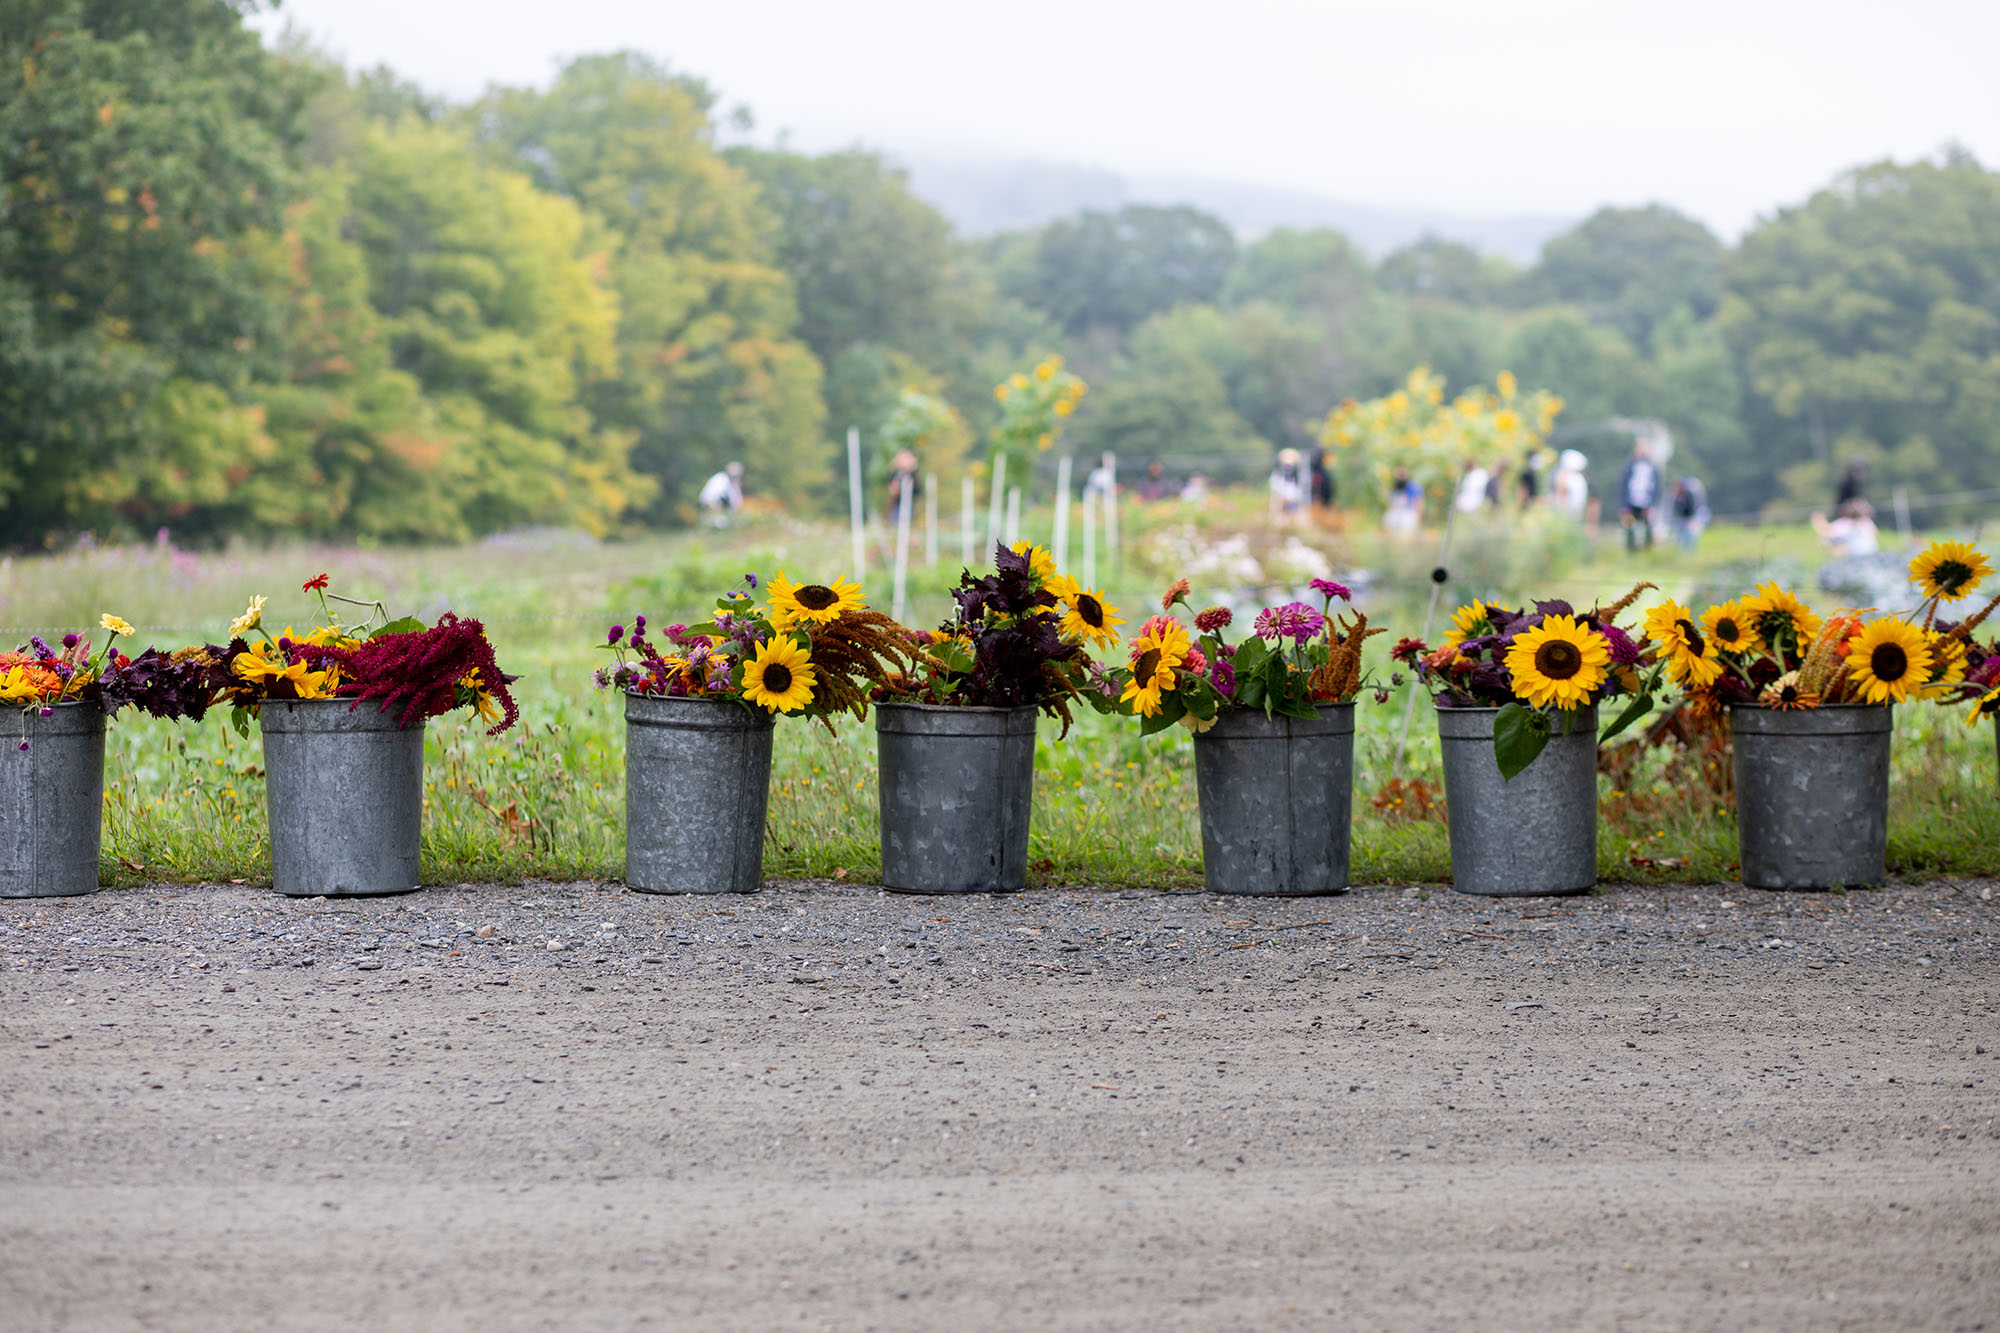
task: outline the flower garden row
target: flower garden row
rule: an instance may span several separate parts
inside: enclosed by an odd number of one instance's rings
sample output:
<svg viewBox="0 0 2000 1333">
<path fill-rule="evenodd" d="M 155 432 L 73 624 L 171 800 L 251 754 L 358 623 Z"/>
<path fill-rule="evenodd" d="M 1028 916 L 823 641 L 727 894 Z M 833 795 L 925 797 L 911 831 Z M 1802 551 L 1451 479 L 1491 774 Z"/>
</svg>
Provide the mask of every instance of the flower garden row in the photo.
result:
<svg viewBox="0 0 2000 1333">
<path fill-rule="evenodd" d="M 856 585 L 745 581 L 700 622 L 649 633 L 644 616 L 610 628 L 596 682 L 626 701 L 627 884 L 652 892 L 752 892 L 760 882 L 774 728 L 780 718 L 873 720 L 878 735 L 882 884 L 896 891 L 951 893 L 1024 888 L 1038 715 L 1070 728 L 1079 707 L 1134 719 L 1146 735 L 1180 723 L 1193 733 L 1205 876 L 1211 892 L 1284 895 L 1338 893 L 1348 886 L 1355 700 L 1374 685 L 1362 655 L 1373 628 L 1338 583 L 1313 580 L 1316 600 L 1261 609 L 1243 634 L 1228 607 L 1193 610 L 1182 579 L 1123 644 L 1117 608 L 1059 571 L 1041 547 L 997 547 L 991 570 L 960 574 L 952 616 L 936 631 L 911 630 L 864 604 Z M 1432 693 L 1441 738 L 1454 887 L 1481 894 L 1577 893 L 1596 882 L 1597 747 L 1658 708 L 1731 729 L 1743 880 L 1754 887 L 1803 888 L 1879 883 L 1885 870 L 1891 705 L 1908 701 L 1969 702 L 1968 724 L 2000 714 L 2000 647 L 1976 636 L 2000 599 L 1953 623 L 1940 610 L 1975 593 L 1993 570 L 1974 547 L 1941 541 L 1910 565 L 1925 601 L 1900 615 L 1844 610 L 1824 620 L 1775 583 L 1697 615 L 1668 599 L 1621 627 L 1649 583 L 1606 605 L 1462 606 L 1439 647 L 1404 638 L 1389 653 Z M 517 721 L 518 708 L 479 621 L 447 613 L 433 626 L 328 592 L 324 574 L 303 585 L 318 598 L 321 623 L 306 633 L 265 629 L 261 596 L 230 627 L 228 643 L 120 653 L 132 626 L 107 613 L 103 645 L 75 632 L 0 654 L 0 700 L 20 708 L 20 743 L 0 753 L 0 897 L 78 894 L 97 888 L 105 719 L 128 707 L 174 721 L 229 707 L 240 732 L 256 721 L 263 735 L 275 889 L 291 896 L 398 893 L 418 887 L 424 720 L 472 709 L 498 734 Z"/>
</svg>

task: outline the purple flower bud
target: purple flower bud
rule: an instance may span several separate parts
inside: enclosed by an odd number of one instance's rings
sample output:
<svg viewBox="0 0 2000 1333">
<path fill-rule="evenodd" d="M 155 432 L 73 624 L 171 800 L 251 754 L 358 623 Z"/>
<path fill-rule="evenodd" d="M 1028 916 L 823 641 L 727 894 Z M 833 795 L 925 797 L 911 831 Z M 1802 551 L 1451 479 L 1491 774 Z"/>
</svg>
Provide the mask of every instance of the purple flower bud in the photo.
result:
<svg viewBox="0 0 2000 1333">
<path fill-rule="evenodd" d="M 645 633 L 646 618 L 642 613 L 635 616 L 632 632 L 635 637 L 641 636 Z"/>
<path fill-rule="evenodd" d="M 45 717 L 53 716 L 53 707 L 45 706 L 40 709 L 40 716 Z"/>
<path fill-rule="evenodd" d="M 79 640 L 78 636 L 73 633 L 66 633 L 63 637 L 62 641 L 65 649 L 72 649 L 78 644 Z"/>
<path fill-rule="evenodd" d="M 610 628 L 607 638 L 607 645 L 615 645 L 624 637 L 625 627 L 621 624 L 615 624 Z"/>
<path fill-rule="evenodd" d="M 754 589 L 759 586 L 758 577 L 752 572 L 745 572 L 744 579 L 749 588 Z"/>
<path fill-rule="evenodd" d="M 24 740 L 19 745 L 18 749 L 23 752 L 28 751 L 30 747 L 29 742 Z"/>
</svg>

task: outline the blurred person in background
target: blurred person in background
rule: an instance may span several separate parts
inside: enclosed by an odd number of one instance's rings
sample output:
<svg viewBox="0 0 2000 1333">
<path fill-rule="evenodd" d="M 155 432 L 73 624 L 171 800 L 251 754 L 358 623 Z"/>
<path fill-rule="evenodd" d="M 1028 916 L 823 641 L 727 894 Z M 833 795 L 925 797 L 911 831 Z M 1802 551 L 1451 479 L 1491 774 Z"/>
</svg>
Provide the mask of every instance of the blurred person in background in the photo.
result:
<svg viewBox="0 0 2000 1333">
<path fill-rule="evenodd" d="M 1138 499 L 1149 502 L 1164 500 L 1177 494 L 1177 489 L 1166 479 L 1163 462 L 1157 459 L 1148 462 L 1144 476 L 1137 488 Z"/>
<path fill-rule="evenodd" d="M 1200 507 L 1206 507 L 1210 496 L 1210 484 L 1204 474 L 1197 470 L 1192 473 L 1187 481 L 1180 489 L 1179 498 L 1184 503 Z"/>
<path fill-rule="evenodd" d="M 1294 522 L 1308 500 L 1310 483 L 1303 457 L 1297 449 L 1288 447 L 1278 452 L 1269 481 L 1270 509 L 1274 520 L 1283 523 Z"/>
<path fill-rule="evenodd" d="M 1705 492 L 1705 486 L 1698 477 L 1684 476 L 1678 480 L 1669 497 L 1669 524 L 1676 541 L 1681 549 L 1690 553 L 1695 550 L 1700 536 L 1710 521 L 1711 515 Z"/>
<path fill-rule="evenodd" d="M 1327 451 L 1324 446 L 1315 446 L 1311 453 L 1309 463 L 1310 496 L 1312 505 L 1319 510 L 1331 510 L 1334 500 L 1334 482 L 1327 464 Z"/>
<path fill-rule="evenodd" d="M 912 450 L 906 448 L 898 451 L 892 459 L 886 489 L 884 517 L 893 525 L 897 521 L 904 494 L 908 494 L 913 513 L 917 502 L 916 491 L 919 473 L 919 460 Z"/>
<path fill-rule="evenodd" d="M 1590 498 L 1590 490 L 1585 474 L 1587 459 L 1579 450 L 1565 449 L 1560 453 L 1550 485 L 1551 502 L 1558 512 L 1581 524 L 1586 519 Z"/>
<path fill-rule="evenodd" d="M 1866 460 L 1858 458 L 1851 460 L 1838 485 L 1834 503 L 1834 508 L 1837 515 L 1843 514 L 1849 506 L 1856 502 L 1866 503 L 1864 491 L 1869 466 Z"/>
<path fill-rule="evenodd" d="M 1624 532 L 1627 551 L 1650 550 L 1653 543 L 1653 517 L 1659 501 L 1661 485 L 1659 472 L 1646 442 L 1635 442 L 1629 461 L 1622 472 L 1619 485 L 1620 519 Z"/>
<path fill-rule="evenodd" d="M 1873 519 L 1873 507 L 1864 499 L 1857 498 L 1841 505 L 1830 522 L 1823 513 L 1816 512 L 1811 515 L 1812 526 L 1828 550 L 1837 557 L 1874 555 L 1879 549 L 1879 534 Z"/>
<path fill-rule="evenodd" d="M 1484 464 L 1475 460 L 1468 463 L 1461 479 L 1454 506 L 1459 512 L 1469 514 L 1478 512 L 1488 503 L 1492 474 Z"/>
<path fill-rule="evenodd" d="M 1518 502 L 1521 510 L 1533 509 L 1540 499 L 1541 483 L 1541 470 L 1545 465 L 1545 457 L 1540 450 L 1530 449 L 1524 458 L 1516 481 Z"/>
<path fill-rule="evenodd" d="M 733 517 L 743 508 L 742 480 L 745 471 L 741 463 L 732 461 L 722 470 L 711 476 L 702 487 L 698 498 L 710 525 L 719 529 L 728 527 Z"/>
<path fill-rule="evenodd" d="M 1383 518 L 1383 531 L 1398 537 L 1406 537 L 1415 533 L 1420 525 L 1424 501 L 1423 488 L 1413 480 L 1408 468 L 1400 467 L 1395 470 Z"/>
</svg>

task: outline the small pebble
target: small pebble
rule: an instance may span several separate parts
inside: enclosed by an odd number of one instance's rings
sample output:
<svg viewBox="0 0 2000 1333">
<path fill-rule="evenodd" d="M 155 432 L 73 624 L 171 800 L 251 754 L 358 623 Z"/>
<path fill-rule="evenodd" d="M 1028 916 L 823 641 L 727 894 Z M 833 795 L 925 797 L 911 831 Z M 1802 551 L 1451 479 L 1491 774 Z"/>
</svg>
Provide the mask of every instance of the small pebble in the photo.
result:
<svg viewBox="0 0 2000 1333">
<path fill-rule="evenodd" d="M 565 946 L 561 941 L 552 939 L 547 942 L 546 947 L 549 952 L 559 952 L 563 951 Z"/>
</svg>

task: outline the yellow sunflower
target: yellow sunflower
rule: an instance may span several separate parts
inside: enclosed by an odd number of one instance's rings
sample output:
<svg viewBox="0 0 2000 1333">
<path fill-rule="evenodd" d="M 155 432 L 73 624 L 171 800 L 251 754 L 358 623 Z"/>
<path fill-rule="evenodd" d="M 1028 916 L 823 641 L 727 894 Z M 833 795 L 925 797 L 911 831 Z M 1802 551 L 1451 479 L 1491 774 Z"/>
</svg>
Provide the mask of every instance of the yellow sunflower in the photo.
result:
<svg viewBox="0 0 2000 1333">
<path fill-rule="evenodd" d="M 1087 641 L 1108 649 L 1115 646 L 1119 637 L 1115 627 L 1125 623 L 1117 614 L 1117 608 L 1105 602 L 1102 590 L 1087 590 L 1065 576 L 1058 576 L 1049 584 L 1049 591 L 1056 595 L 1064 610 L 1060 628 L 1062 633 L 1080 641 Z"/>
<path fill-rule="evenodd" d="M 457 682 L 458 688 L 469 691 L 472 706 L 482 720 L 497 726 L 504 720 L 504 708 L 496 696 L 485 688 L 480 670 L 475 668 Z"/>
<path fill-rule="evenodd" d="M 1670 675 L 1681 685 L 1695 689 L 1708 685 L 1720 676 L 1722 669 L 1714 639 L 1699 628 L 1688 610 L 1671 598 L 1648 611 L 1645 621 L 1645 633 L 1658 647 L 1658 652 L 1666 658 Z"/>
<path fill-rule="evenodd" d="M 304 700 L 332 697 L 339 682 L 338 672 L 332 668 L 315 671 L 304 661 L 287 661 L 282 657 L 246 652 L 237 656 L 232 665 L 232 672 L 246 682 L 259 688 L 267 697 L 275 699 L 295 698 Z"/>
<path fill-rule="evenodd" d="M 1866 703 L 1902 703 L 1912 691 L 1926 683 L 1931 668 L 1932 651 L 1921 628 L 1903 621 L 1886 617 L 1868 623 L 1852 641 L 1846 661 L 1848 676 Z"/>
<path fill-rule="evenodd" d="M 1134 641 L 1130 657 L 1132 675 L 1119 699 L 1120 704 L 1130 701 L 1136 715 L 1153 716 L 1160 712 L 1162 692 L 1175 689 L 1178 681 L 1174 671 L 1185 660 L 1192 641 L 1186 630 L 1176 622 L 1158 616 L 1149 625 L 1149 631 Z"/>
<path fill-rule="evenodd" d="M 866 609 L 859 584 L 836 580 L 832 586 L 818 584 L 792 585 L 780 571 L 771 581 L 772 621 L 780 630 L 788 629 L 796 624 L 825 625 L 847 612 Z"/>
<path fill-rule="evenodd" d="M 1802 647 L 1810 641 L 1823 622 L 1791 592 L 1774 582 L 1757 585 L 1757 595 L 1742 600 L 1740 604 L 1751 617 L 1761 639 L 1774 648 L 1778 647 L 1779 636 L 1788 633 L 1792 635 L 1796 646 Z"/>
<path fill-rule="evenodd" d="M 1744 601 L 1739 600 L 1712 606 L 1702 615 L 1702 622 L 1714 647 L 1718 652 L 1731 653 L 1755 652 L 1763 647 L 1757 632 L 1755 619 Z"/>
<path fill-rule="evenodd" d="M 751 661 L 744 665 L 742 688 L 745 700 L 774 712 L 794 712 L 805 708 L 811 701 L 816 682 L 816 671 L 807 652 L 788 634 L 774 634 L 772 638 L 757 647 Z"/>
<path fill-rule="evenodd" d="M 1986 718 L 2000 715 L 2000 684 L 1996 684 L 1992 689 L 1975 701 L 1966 719 L 1967 726 L 1975 726 Z"/>
<path fill-rule="evenodd" d="M 1802 689 L 1799 672 L 1793 671 L 1781 676 L 1768 687 L 1760 697 L 1760 701 L 1768 707 L 1783 711 L 1789 711 L 1816 707 L 1820 701 L 1819 696 Z"/>
<path fill-rule="evenodd" d="M 1446 647 L 1456 646 L 1470 638 L 1486 636 L 1494 631 L 1490 618 L 1493 608 L 1481 600 L 1476 600 L 1469 604 L 1458 608 L 1453 614 L 1453 626 L 1443 637 L 1440 646 Z"/>
<path fill-rule="evenodd" d="M 260 594 L 251 598 L 245 612 L 234 620 L 229 627 L 229 633 L 232 638 L 242 636 L 253 630 L 261 627 L 261 618 L 267 599 Z"/>
<path fill-rule="evenodd" d="M 1926 641 L 1932 652 L 1932 661 L 1929 676 L 1924 689 L 1926 695 L 1942 693 L 1964 681 L 1966 673 L 1965 647 L 1961 641 L 1942 632 L 1932 630 L 1925 632 Z"/>
<path fill-rule="evenodd" d="M 1910 580 L 1918 585 L 1926 596 L 1945 601 L 1957 600 L 1975 591 L 1993 571 L 1985 556 L 1970 544 L 1952 541 L 1936 541 L 1911 560 L 1908 570 Z"/>
<path fill-rule="evenodd" d="M 1505 662 L 1512 676 L 1515 692 L 1537 709 L 1552 703 L 1566 710 L 1587 702 L 1591 693 L 1606 680 L 1610 653 L 1602 636 L 1568 615 L 1549 615 L 1538 626 L 1517 636 Z"/>
<path fill-rule="evenodd" d="M 1056 574 L 1054 558 L 1046 549 L 1024 540 L 1013 543 L 1010 548 L 1014 554 L 1026 556 L 1029 560 L 1031 577 L 1040 582 L 1045 583 Z"/>
</svg>

